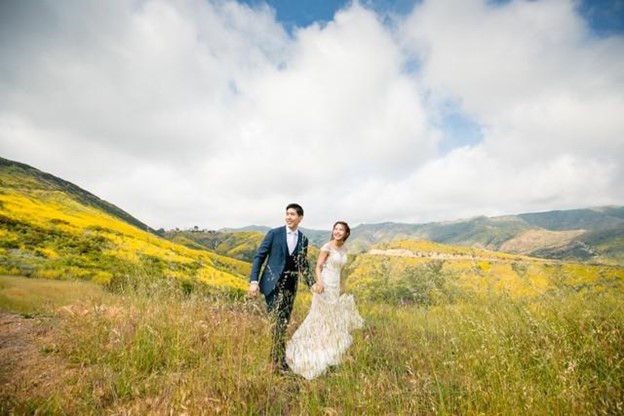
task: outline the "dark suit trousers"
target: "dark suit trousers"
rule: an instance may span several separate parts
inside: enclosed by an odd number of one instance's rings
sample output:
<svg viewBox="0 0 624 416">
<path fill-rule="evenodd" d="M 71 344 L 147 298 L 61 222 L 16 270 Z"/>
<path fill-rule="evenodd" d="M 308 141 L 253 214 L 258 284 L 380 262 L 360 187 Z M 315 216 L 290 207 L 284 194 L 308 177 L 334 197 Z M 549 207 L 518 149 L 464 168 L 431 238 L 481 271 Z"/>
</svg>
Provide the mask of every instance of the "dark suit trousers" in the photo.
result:
<svg viewBox="0 0 624 416">
<path fill-rule="evenodd" d="M 286 365 L 285 360 L 285 346 L 286 342 L 285 337 L 287 328 L 291 315 L 297 288 L 297 274 L 293 272 L 284 272 L 280 277 L 274 291 L 265 297 L 270 318 L 271 324 L 271 331 L 273 340 L 271 354 L 271 359 L 273 363 L 282 367 Z"/>
</svg>

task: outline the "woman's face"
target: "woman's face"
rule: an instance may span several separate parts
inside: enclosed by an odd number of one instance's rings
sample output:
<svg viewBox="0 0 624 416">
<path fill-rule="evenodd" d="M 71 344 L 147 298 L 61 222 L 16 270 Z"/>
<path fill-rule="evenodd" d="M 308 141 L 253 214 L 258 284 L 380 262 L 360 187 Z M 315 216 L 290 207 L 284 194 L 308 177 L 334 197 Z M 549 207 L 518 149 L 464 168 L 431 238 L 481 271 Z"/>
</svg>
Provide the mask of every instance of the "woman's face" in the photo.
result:
<svg viewBox="0 0 624 416">
<path fill-rule="evenodd" d="M 333 229 L 332 235 L 334 240 L 340 241 L 344 240 L 344 239 L 346 235 L 346 229 L 343 224 L 336 224 L 336 225 Z"/>
</svg>

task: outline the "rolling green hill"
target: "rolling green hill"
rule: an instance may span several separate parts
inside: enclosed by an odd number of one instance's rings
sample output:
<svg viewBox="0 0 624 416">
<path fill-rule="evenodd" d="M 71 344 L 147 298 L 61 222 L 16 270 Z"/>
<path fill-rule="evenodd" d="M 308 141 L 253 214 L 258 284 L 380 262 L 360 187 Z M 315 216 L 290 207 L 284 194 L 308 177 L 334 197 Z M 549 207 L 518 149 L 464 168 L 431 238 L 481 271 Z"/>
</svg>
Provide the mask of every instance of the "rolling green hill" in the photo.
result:
<svg viewBox="0 0 624 416">
<path fill-rule="evenodd" d="M 165 232 L 164 237 L 172 241 L 186 246 L 191 248 L 202 249 L 207 249 L 219 254 L 225 256 L 251 263 L 261 242 L 268 228 L 264 232 L 258 231 L 225 231 L 171 230 Z M 312 267 L 313 267 L 318 256 L 320 244 L 310 239 L 310 243 L 308 252 Z M 316 232 L 326 236 L 329 232 Z M 308 230 L 303 231 L 308 237 Z M 327 240 L 322 240 L 323 244 Z"/>
<path fill-rule="evenodd" d="M 187 231 L 173 230 L 165 232 L 164 237 L 172 241 L 192 248 L 201 249 L 207 249 L 225 256 L 248 262 L 252 261 L 257 248 L 264 237 L 264 233 L 253 231 L 241 231 L 233 233 L 229 232 L 213 231 L 201 231 L 191 230 Z"/>
<path fill-rule="evenodd" d="M 249 264 L 205 250 L 196 250 L 169 241 L 150 232 L 150 228 L 119 208 L 68 182 L 23 164 L 0 158 L 0 273 L 57 279 L 75 279 L 90 280 L 109 285 L 127 284 L 140 278 L 153 279 L 162 277 L 175 278 L 188 285 L 200 282 L 215 288 L 241 292 L 246 289 L 246 277 L 249 272 Z"/>
<path fill-rule="evenodd" d="M 300 227 L 301 231 L 305 234 L 312 246 L 321 247 L 324 243 L 328 241 L 331 236 L 330 230 L 317 230 L 304 227 Z M 227 238 L 226 234 L 245 232 L 256 232 L 265 235 L 272 227 L 252 225 L 240 228 L 224 228 L 217 231 L 223 234 L 217 234 L 217 238 Z"/>
<path fill-rule="evenodd" d="M 359 298 L 396 304 L 412 303 L 423 305 L 452 302 L 455 296 L 469 296 L 475 299 L 497 293 L 519 301 L 542 296 L 552 291 L 566 290 L 571 292 L 600 293 L 613 290 L 617 293 L 624 293 L 624 267 L 561 261 L 524 256 L 473 248 L 410 240 L 385 243 L 374 246 L 366 253 L 359 254 L 346 270 L 348 285 Z"/>
</svg>

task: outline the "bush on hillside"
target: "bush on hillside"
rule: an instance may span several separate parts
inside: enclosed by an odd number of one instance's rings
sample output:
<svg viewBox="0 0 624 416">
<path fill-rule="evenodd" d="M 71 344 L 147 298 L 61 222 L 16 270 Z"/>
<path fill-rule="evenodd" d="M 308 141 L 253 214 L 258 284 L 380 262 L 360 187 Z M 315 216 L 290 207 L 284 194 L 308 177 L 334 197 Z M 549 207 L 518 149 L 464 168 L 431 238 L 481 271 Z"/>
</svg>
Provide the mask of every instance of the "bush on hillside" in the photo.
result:
<svg viewBox="0 0 624 416">
<path fill-rule="evenodd" d="M 433 260 L 424 264 L 410 264 L 399 270 L 390 263 L 389 259 L 384 259 L 370 274 L 370 278 L 366 285 L 360 285 L 353 289 L 357 296 L 370 301 L 394 305 L 418 305 L 427 307 L 437 304 L 442 300 L 451 301 L 454 297 L 452 287 L 456 276 L 451 272 L 444 270 L 444 260 Z"/>
</svg>

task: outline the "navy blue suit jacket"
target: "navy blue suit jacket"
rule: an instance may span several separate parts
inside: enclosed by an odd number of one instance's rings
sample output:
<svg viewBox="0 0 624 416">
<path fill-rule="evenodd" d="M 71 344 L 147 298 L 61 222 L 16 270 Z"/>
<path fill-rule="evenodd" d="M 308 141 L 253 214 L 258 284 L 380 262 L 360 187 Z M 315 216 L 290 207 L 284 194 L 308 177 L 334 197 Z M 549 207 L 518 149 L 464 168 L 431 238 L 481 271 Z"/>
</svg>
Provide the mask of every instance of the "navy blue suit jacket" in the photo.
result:
<svg viewBox="0 0 624 416">
<path fill-rule="evenodd" d="M 288 255 L 288 250 L 286 232 L 286 226 L 271 229 L 267 234 L 259 247 L 253 260 L 250 281 L 259 281 L 260 290 L 265 296 L 271 293 L 274 289 L 284 269 Z M 307 256 L 308 240 L 302 232 L 298 230 L 298 236 L 297 245 L 294 251 L 296 257 L 295 262 L 297 266 L 297 272 L 303 274 L 306 284 L 309 286 L 313 284 L 313 280 L 309 268 Z M 265 261 L 266 263 L 260 277 L 260 271 Z"/>
</svg>

